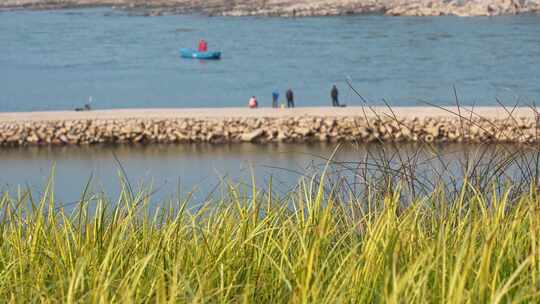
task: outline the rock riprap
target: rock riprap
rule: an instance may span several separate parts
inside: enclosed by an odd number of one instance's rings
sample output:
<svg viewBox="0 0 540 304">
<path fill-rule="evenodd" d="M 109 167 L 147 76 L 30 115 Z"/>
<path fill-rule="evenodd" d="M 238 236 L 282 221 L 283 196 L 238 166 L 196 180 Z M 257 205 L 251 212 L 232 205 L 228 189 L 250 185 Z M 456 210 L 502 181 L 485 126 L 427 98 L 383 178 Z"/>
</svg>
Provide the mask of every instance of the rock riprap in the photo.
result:
<svg viewBox="0 0 540 304">
<path fill-rule="evenodd" d="M 370 142 L 380 141 L 385 142 L 467 142 L 482 143 L 503 142 L 526 143 L 540 142 L 537 121 L 531 117 L 525 118 L 490 119 L 482 118 L 464 119 L 444 117 L 422 118 L 394 118 L 334 117 L 300 116 L 302 117 L 236 118 L 204 118 L 150 119 L 133 118 L 111 119 L 93 119 L 34 121 L 0 121 L 0 146 L 48 145 L 83 145 L 105 143 L 193 143 L 206 142 L 215 144 L 249 142 L 259 143 L 288 142 L 332 142 L 347 141 Z"/>
<path fill-rule="evenodd" d="M 540 13 L 540 0 L 237 0 L 233 1 L 227 0 L 112 0 L 0 0 L 0 9 L 26 8 L 35 9 L 49 9 L 100 6 L 110 6 L 116 8 L 129 10 L 133 13 L 151 16 L 167 14 L 179 14 L 195 12 L 201 12 L 210 15 L 233 16 L 242 16 L 257 15 L 291 17 L 314 16 L 327 16 L 378 13 L 390 15 L 411 16 L 437 16 L 442 15 L 477 16 L 510 15 L 524 13 Z"/>
</svg>

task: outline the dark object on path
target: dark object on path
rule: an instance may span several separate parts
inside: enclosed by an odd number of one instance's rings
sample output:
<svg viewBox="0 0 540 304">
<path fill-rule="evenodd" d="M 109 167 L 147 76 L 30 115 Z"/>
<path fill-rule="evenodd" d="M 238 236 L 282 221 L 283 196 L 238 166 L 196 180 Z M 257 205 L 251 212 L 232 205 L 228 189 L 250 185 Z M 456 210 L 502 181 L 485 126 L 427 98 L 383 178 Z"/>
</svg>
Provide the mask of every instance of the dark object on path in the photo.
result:
<svg viewBox="0 0 540 304">
<path fill-rule="evenodd" d="M 289 88 L 286 93 L 287 105 L 287 107 L 292 108 L 294 108 L 295 104 L 294 103 L 294 95 L 292 89 Z"/>
<path fill-rule="evenodd" d="M 86 103 L 88 104 L 85 104 L 83 108 L 75 108 L 75 111 L 90 111 L 91 109 L 91 108 L 90 104 Z"/>
</svg>

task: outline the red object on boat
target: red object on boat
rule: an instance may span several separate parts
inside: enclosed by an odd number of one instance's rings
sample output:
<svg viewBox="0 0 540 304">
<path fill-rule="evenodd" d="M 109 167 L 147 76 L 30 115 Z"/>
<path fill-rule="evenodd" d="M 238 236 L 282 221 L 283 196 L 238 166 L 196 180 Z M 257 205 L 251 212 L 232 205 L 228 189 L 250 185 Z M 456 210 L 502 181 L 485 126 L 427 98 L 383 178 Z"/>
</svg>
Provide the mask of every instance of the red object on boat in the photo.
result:
<svg viewBox="0 0 540 304">
<path fill-rule="evenodd" d="M 205 40 L 201 40 L 199 41 L 198 50 L 200 52 L 206 52 L 208 50 L 207 43 Z"/>
</svg>

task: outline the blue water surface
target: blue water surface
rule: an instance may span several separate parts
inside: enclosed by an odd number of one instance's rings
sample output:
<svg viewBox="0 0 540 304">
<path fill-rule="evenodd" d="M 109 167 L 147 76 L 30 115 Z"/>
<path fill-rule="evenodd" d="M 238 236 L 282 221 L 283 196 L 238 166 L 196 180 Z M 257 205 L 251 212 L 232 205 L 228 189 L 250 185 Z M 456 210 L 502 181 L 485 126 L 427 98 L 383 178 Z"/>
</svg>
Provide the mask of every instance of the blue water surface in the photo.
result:
<svg viewBox="0 0 540 304">
<path fill-rule="evenodd" d="M 21 111 L 71 109 L 85 103 L 91 95 L 95 108 L 166 107 L 221 107 L 244 106 L 250 96 L 256 95 L 263 106 L 271 105 L 271 91 L 276 88 L 283 92 L 290 87 L 295 90 L 298 106 L 330 105 L 329 92 L 332 83 L 338 83 L 342 101 L 351 104 L 360 104 L 361 100 L 346 87 L 345 81 L 348 77 L 360 93 L 371 103 L 381 103 L 383 99 L 394 105 L 416 105 L 426 101 L 442 105 L 455 103 L 452 87 L 456 87 L 461 104 L 496 105 L 498 99 L 507 104 L 530 104 L 540 99 L 540 16 L 506 16 L 489 18 L 356 16 L 288 19 L 261 17 L 209 17 L 196 15 L 151 17 L 131 16 L 125 12 L 100 8 L 96 9 L 45 11 L 16 11 L 0 13 L 0 111 Z M 178 50 L 182 47 L 195 47 L 199 38 L 206 38 L 211 49 L 223 51 L 222 61 L 208 62 L 180 59 Z"/>
</svg>

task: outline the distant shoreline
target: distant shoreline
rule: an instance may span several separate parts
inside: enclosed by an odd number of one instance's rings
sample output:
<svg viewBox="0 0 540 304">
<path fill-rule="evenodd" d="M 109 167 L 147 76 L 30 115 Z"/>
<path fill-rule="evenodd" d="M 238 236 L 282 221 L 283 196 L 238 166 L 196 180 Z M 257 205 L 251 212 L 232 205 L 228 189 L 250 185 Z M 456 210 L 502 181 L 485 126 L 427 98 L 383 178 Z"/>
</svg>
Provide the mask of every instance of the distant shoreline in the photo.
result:
<svg viewBox="0 0 540 304">
<path fill-rule="evenodd" d="M 225 0 L 157 0 L 144 1 L 134 0 L 120 0 L 116 1 L 104 0 L 0 0 L 0 11 L 19 10 L 50 10 L 88 8 L 104 7 L 130 11 L 137 15 L 152 16 L 179 14 L 201 13 L 210 16 L 265 16 L 288 17 L 333 16 L 371 14 L 377 14 L 393 16 L 460 16 L 465 17 L 528 14 L 540 14 L 540 1 L 510 0 L 488 0 L 484 1 L 466 0 L 461 2 L 444 0 L 405 1 L 397 0 L 358 0 L 354 1 L 338 0 L 320 0 L 316 1 L 304 0 L 290 0 L 286 1 L 270 0 L 259 1 L 241 0 L 232 2 Z"/>
</svg>

